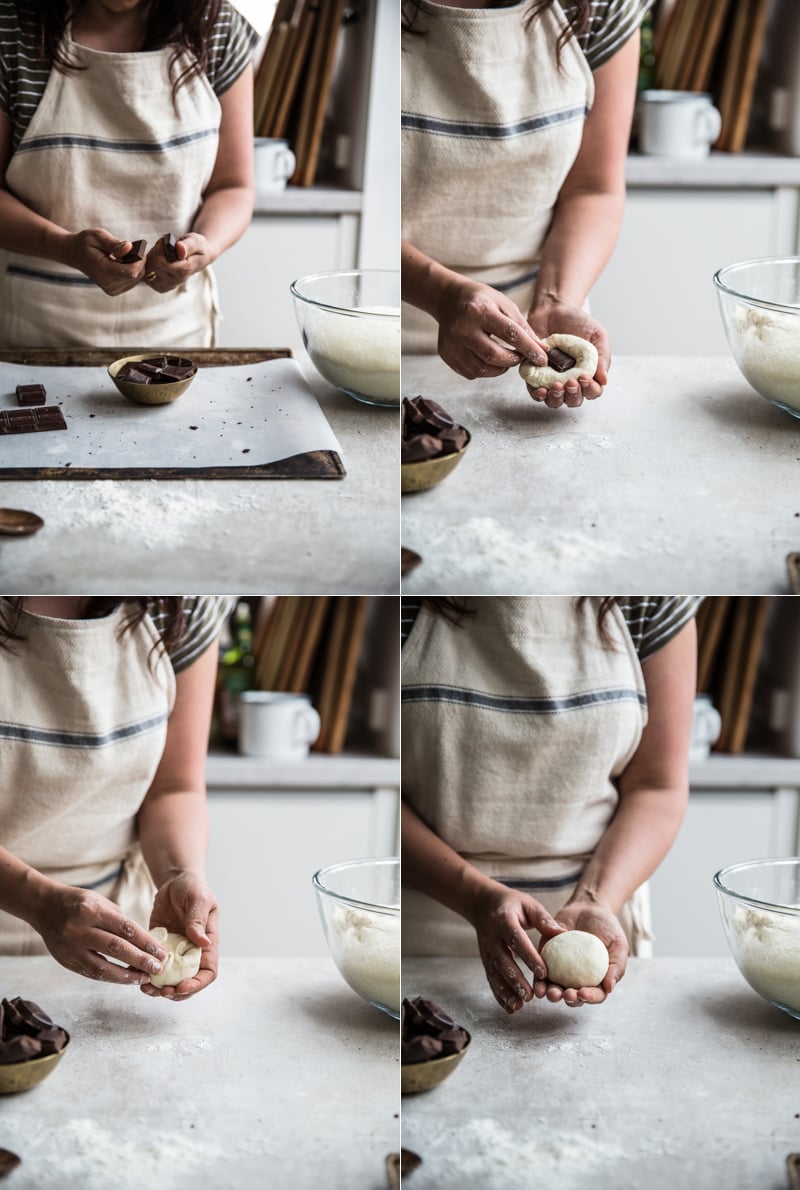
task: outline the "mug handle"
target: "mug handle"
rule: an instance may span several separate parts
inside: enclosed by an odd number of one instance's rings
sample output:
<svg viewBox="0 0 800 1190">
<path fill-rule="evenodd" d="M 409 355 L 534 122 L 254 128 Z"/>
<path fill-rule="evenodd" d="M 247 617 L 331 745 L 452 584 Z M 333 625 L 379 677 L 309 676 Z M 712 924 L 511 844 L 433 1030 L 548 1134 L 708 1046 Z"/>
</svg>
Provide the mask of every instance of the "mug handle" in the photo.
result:
<svg viewBox="0 0 800 1190">
<path fill-rule="evenodd" d="M 278 176 L 288 178 L 294 174 L 296 166 L 296 157 L 293 151 L 288 147 L 281 150 L 276 156 L 276 167 L 284 167 L 282 172 Z"/>
<path fill-rule="evenodd" d="M 697 143 L 714 144 L 720 135 L 722 124 L 721 112 L 715 107 L 709 106 L 698 109 L 696 123 Z"/>
<path fill-rule="evenodd" d="M 297 707 L 294 722 L 295 729 L 293 743 L 298 744 L 313 744 L 319 736 L 321 725 L 321 720 L 316 708 L 309 706 Z"/>
</svg>

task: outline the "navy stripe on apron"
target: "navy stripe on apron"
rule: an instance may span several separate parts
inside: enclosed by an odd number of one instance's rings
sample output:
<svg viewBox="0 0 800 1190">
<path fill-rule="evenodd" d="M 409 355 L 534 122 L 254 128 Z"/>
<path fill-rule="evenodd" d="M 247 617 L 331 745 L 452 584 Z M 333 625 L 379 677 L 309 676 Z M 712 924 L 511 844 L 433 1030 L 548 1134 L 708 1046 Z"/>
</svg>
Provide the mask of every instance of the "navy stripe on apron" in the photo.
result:
<svg viewBox="0 0 800 1190">
<path fill-rule="evenodd" d="M 401 117 L 401 126 L 402 130 L 428 133 L 436 135 L 474 139 L 485 139 L 506 140 L 533 133 L 549 127 L 586 118 L 590 109 L 586 104 L 577 107 L 573 107 L 528 118 L 511 123 L 494 125 L 441 119 L 408 113 L 403 113 Z"/>
<path fill-rule="evenodd" d="M 0 739 L 4 739 L 66 747 L 103 748 L 125 739 L 146 733 L 162 725 L 169 717 L 165 712 L 107 733 L 85 734 L 38 728 L 33 728 L 11 723 L 0 723 Z"/>
<path fill-rule="evenodd" d="M 88 890 L 93 890 L 116 881 L 122 873 L 125 865 L 121 862 L 116 869 L 109 874 L 97 880 L 90 883 L 73 886 Z"/>
<path fill-rule="evenodd" d="M 109 139 L 77 134 L 56 134 L 48 136 L 33 137 L 23 141 L 17 148 L 18 153 L 54 148 L 80 148 L 116 152 L 165 153 L 171 149 L 217 136 L 219 131 L 218 127 L 210 127 L 190 133 L 180 134 L 162 141 L 130 141 Z"/>
<path fill-rule="evenodd" d="M 582 874 L 582 869 L 572 874 L 564 877 L 533 880 L 525 878 L 493 876 L 492 880 L 519 891 L 541 891 L 561 889 L 576 884 Z"/>
<path fill-rule="evenodd" d="M 58 274 L 36 270 L 16 265 L 9 265 L 6 270 L 8 275 L 18 275 L 29 279 L 51 283 L 66 285 L 95 287 L 96 283 L 89 278 L 81 274 L 77 275 Z"/>
<path fill-rule="evenodd" d="M 409 703 L 430 702 L 454 703 L 502 712 L 532 714 L 552 714 L 607 703 L 615 703 L 633 700 L 646 707 L 647 697 L 636 689 L 622 687 L 581 693 L 559 698 L 512 696 L 499 696 L 462 688 L 442 685 L 405 686 L 400 701 Z"/>
<path fill-rule="evenodd" d="M 499 283 L 489 282 L 492 287 L 498 291 L 506 293 L 529 283 L 537 278 L 540 270 L 537 267 L 531 271 L 518 277 L 512 278 L 511 280 Z"/>
</svg>

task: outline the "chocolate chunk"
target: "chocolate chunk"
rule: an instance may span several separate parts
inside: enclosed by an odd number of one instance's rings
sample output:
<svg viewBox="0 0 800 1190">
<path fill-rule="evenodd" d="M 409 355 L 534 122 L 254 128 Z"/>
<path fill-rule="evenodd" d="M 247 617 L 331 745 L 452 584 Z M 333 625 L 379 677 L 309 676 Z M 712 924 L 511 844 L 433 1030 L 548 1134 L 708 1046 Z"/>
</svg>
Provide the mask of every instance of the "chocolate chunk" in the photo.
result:
<svg viewBox="0 0 800 1190">
<path fill-rule="evenodd" d="M 454 1022 L 448 1013 L 438 1005 L 421 997 L 417 997 L 412 1000 L 404 999 L 402 1006 L 401 1047 L 401 1060 L 403 1064 L 415 1064 L 459 1052 L 465 1048 L 469 1039 L 468 1033 Z"/>
<path fill-rule="evenodd" d="M 162 240 L 163 249 L 166 260 L 170 263 L 177 261 L 176 238 L 173 233 L 167 233 Z"/>
<path fill-rule="evenodd" d="M 0 1177 L 6 1176 L 21 1164 L 21 1160 L 18 1155 L 4 1148 L 0 1148 Z"/>
<path fill-rule="evenodd" d="M 31 384 L 29 385 L 17 385 L 16 390 L 17 403 L 21 406 L 37 406 L 45 404 L 46 400 L 46 391 L 43 385 L 39 384 Z"/>
<path fill-rule="evenodd" d="M 419 434 L 401 443 L 401 459 L 402 463 L 416 462 L 421 461 L 439 456 L 442 452 L 441 440 L 428 434 Z"/>
<path fill-rule="evenodd" d="M 413 398 L 405 398 L 402 404 L 401 425 L 402 440 L 401 459 L 403 463 L 421 461 L 454 453 L 465 446 L 469 438 L 467 431 L 461 426 L 436 402 L 421 396 Z"/>
<path fill-rule="evenodd" d="M 135 263 L 141 261 L 145 256 L 147 245 L 147 240 L 140 239 L 132 242 L 132 247 L 128 254 L 123 257 L 118 258 L 121 263 Z"/>
<path fill-rule="evenodd" d="M 548 350 L 547 355 L 548 365 L 554 372 L 561 373 L 567 371 L 575 365 L 576 359 L 557 347 L 553 347 Z"/>
<path fill-rule="evenodd" d="M 422 557 L 416 552 L 405 547 L 401 547 L 401 577 L 404 577 L 418 567 L 422 562 Z"/>
<path fill-rule="evenodd" d="M 62 412 L 58 406 L 45 406 L 40 408 L 0 410 L 0 434 L 14 434 L 55 430 L 67 430 L 67 425 Z"/>
<path fill-rule="evenodd" d="M 190 360 L 175 356 L 159 356 L 124 364 L 117 374 L 117 379 L 125 380 L 144 384 L 163 384 L 188 379 L 197 371 L 197 366 Z"/>
<path fill-rule="evenodd" d="M 0 1066 L 26 1061 L 62 1050 L 68 1041 L 66 1031 L 54 1024 L 50 1017 L 35 1003 L 18 997 L 12 1000 L 4 999 L 0 1005 Z"/>
</svg>

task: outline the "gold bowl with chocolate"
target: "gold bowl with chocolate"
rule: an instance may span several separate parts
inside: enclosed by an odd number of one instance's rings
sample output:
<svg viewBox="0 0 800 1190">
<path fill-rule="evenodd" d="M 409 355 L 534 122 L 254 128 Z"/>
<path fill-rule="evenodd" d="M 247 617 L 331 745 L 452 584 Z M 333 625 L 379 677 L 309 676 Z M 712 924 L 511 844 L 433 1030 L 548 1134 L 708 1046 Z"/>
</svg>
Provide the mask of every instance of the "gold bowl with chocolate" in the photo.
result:
<svg viewBox="0 0 800 1190">
<path fill-rule="evenodd" d="M 125 398 L 135 403 L 149 405 L 159 405 L 171 403 L 180 397 L 188 388 L 197 374 L 197 365 L 191 359 L 171 354 L 150 352 L 120 358 L 108 366 L 108 374 L 118 390 Z M 157 360 L 165 361 L 163 368 L 159 368 L 160 376 L 146 379 L 126 379 L 126 371 L 138 372 L 137 365 Z M 170 370 L 183 371 L 192 369 L 188 375 L 178 378 L 168 378 Z"/>
<path fill-rule="evenodd" d="M 451 474 L 463 457 L 470 445 L 471 437 L 467 431 L 467 440 L 463 447 L 452 453 L 418 461 L 401 463 L 401 493 L 409 493 L 427 490 L 439 484 Z"/>
<path fill-rule="evenodd" d="M 0 1065 L 0 1094 L 13 1094 L 31 1089 L 45 1080 L 53 1071 L 60 1061 L 69 1046 L 69 1033 L 66 1044 L 57 1052 L 6 1065 Z"/>
<path fill-rule="evenodd" d="M 411 1094 L 428 1091 L 445 1081 L 455 1070 L 467 1052 L 471 1039 L 470 1035 L 462 1051 L 430 1059 L 424 1062 L 401 1065 L 401 1094 Z"/>
</svg>

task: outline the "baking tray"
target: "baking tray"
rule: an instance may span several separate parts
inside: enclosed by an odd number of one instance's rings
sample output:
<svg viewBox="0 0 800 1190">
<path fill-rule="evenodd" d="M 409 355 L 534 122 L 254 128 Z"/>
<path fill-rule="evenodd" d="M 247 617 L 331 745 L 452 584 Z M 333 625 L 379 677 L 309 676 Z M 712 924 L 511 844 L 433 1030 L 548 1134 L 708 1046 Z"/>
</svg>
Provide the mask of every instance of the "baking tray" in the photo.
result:
<svg viewBox="0 0 800 1190">
<path fill-rule="evenodd" d="M 320 407 L 288 349 L 191 350 L 200 372 L 187 392 L 173 404 L 155 407 L 134 405 L 119 394 L 104 369 L 122 354 L 186 352 L 168 348 L 130 348 L 122 352 L 116 348 L 74 349 L 35 349 L 0 352 L 0 408 L 14 408 L 14 384 L 43 381 L 48 390 L 48 403 L 60 403 L 68 423 L 67 431 L 0 437 L 0 479 L 273 478 L 339 479 L 346 475 L 339 445 Z M 145 460 L 131 466 L 132 456 Z"/>
</svg>

